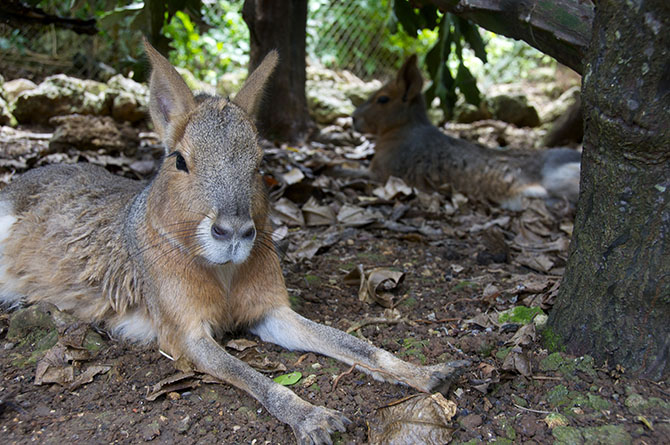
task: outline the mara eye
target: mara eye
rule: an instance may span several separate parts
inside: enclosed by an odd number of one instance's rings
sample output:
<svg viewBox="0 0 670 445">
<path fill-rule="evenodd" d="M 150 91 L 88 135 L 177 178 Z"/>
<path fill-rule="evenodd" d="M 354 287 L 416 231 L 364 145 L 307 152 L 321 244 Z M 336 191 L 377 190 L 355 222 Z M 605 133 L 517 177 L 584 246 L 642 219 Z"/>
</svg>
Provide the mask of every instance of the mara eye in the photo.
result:
<svg viewBox="0 0 670 445">
<path fill-rule="evenodd" d="M 390 98 L 388 96 L 382 95 L 377 98 L 377 103 L 381 104 L 385 104 L 385 103 L 389 102 Z"/>
<path fill-rule="evenodd" d="M 179 151 L 175 151 L 168 155 L 168 157 L 175 157 L 176 159 L 176 168 L 187 173 L 189 172 L 186 162 L 182 154 Z"/>
</svg>

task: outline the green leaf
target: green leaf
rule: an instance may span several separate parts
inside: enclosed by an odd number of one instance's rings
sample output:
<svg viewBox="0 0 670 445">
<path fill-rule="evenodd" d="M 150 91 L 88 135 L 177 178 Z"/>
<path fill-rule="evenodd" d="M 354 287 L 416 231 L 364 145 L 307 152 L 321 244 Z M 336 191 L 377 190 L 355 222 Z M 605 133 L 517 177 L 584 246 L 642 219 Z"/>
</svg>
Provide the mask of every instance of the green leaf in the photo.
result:
<svg viewBox="0 0 670 445">
<path fill-rule="evenodd" d="M 476 57 L 478 57 L 482 62 L 487 63 L 487 58 L 485 44 L 483 40 L 479 31 L 478 27 L 463 19 L 460 28 L 464 39 L 470 47 L 474 52 Z"/>
<path fill-rule="evenodd" d="M 420 21 L 412 6 L 410 4 L 408 0 L 395 0 L 393 6 L 394 13 L 396 17 L 408 34 L 414 37 L 418 36 L 418 31 L 421 26 Z"/>
<path fill-rule="evenodd" d="M 464 96 L 467 102 L 476 106 L 479 106 L 481 99 L 480 92 L 477 86 L 476 80 L 467 67 L 461 62 L 458 67 L 456 78 L 456 85 Z"/>
<path fill-rule="evenodd" d="M 302 373 L 295 371 L 290 373 L 278 376 L 273 379 L 277 383 L 283 386 L 290 386 L 296 384 L 302 377 Z"/>
</svg>

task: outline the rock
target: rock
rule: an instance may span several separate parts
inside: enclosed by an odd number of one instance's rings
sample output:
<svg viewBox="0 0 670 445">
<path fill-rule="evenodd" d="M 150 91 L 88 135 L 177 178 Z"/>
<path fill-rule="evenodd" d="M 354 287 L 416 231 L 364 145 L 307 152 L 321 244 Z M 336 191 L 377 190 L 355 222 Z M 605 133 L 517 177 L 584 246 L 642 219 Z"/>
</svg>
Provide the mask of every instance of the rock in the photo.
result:
<svg viewBox="0 0 670 445">
<path fill-rule="evenodd" d="M 107 100 L 111 102 L 111 112 L 113 118 L 119 121 L 137 122 L 148 117 L 149 91 L 148 87 L 133 80 L 120 75 L 115 75 L 107 83 L 108 88 L 107 95 Z"/>
<path fill-rule="evenodd" d="M 546 123 L 554 121 L 567 112 L 568 110 L 575 102 L 580 101 L 581 92 L 579 86 L 575 86 L 562 93 L 558 98 L 549 103 L 542 114 L 542 122 Z"/>
<path fill-rule="evenodd" d="M 542 140 L 543 145 L 549 147 L 559 146 L 574 143 L 580 143 L 583 139 L 583 123 L 584 119 L 579 88 L 575 87 L 562 95 L 557 102 L 560 103 L 553 108 L 561 113 L 554 121 L 552 126 Z M 553 114 L 546 113 L 547 118 L 553 117 Z"/>
<path fill-rule="evenodd" d="M 13 105 L 13 113 L 19 123 L 33 123 L 46 124 L 51 117 L 73 114 L 105 115 L 109 114 L 110 105 L 106 98 L 105 91 L 108 87 L 102 83 L 89 80 L 83 80 L 60 74 L 46 78 L 37 88 L 25 91 L 18 95 Z"/>
<path fill-rule="evenodd" d="M 186 69 L 181 67 L 174 67 L 184 80 L 191 91 L 198 92 L 205 92 L 210 94 L 214 94 L 214 88 L 210 85 L 197 79 L 193 73 Z"/>
<path fill-rule="evenodd" d="M 4 98 L 0 96 L 0 125 L 7 125 L 16 126 L 16 120 L 10 111 L 9 105 Z"/>
<path fill-rule="evenodd" d="M 5 82 L 2 86 L 2 94 L 5 99 L 10 103 L 14 102 L 18 96 L 25 91 L 33 90 L 33 89 L 37 88 L 37 84 L 27 79 L 20 78 Z"/>
<path fill-rule="evenodd" d="M 81 151 L 90 150 L 95 151 L 102 150 L 108 152 L 122 152 L 127 155 L 132 156 L 135 152 L 139 144 L 139 132 L 128 124 L 119 126 L 110 116 L 89 116 L 76 114 L 74 115 L 53 117 L 48 123 L 56 127 L 49 146 L 51 152 L 61 152 L 73 147 Z"/>
<path fill-rule="evenodd" d="M 489 108 L 494 118 L 506 122 L 511 123 L 519 127 L 536 127 L 540 125 L 540 120 L 537 111 L 532 105 L 528 104 L 526 97 L 522 95 L 511 95 L 504 94 L 490 98 L 488 101 Z"/>
<path fill-rule="evenodd" d="M 492 117 L 491 113 L 487 108 L 484 101 L 479 107 L 465 102 L 457 104 L 454 111 L 455 121 L 459 123 L 470 123 L 481 120 L 489 119 Z"/>
<path fill-rule="evenodd" d="M 217 81 L 216 91 L 223 97 L 234 96 L 236 92 L 240 90 L 247 76 L 246 71 L 242 70 L 239 70 L 227 73 L 226 73 L 219 77 Z"/>
<path fill-rule="evenodd" d="M 308 106 L 310 113 L 316 122 L 327 125 L 333 123 L 337 118 L 344 117 L 351 115 L 355 108 L 351 102 L 342 91 L 338 90 L 331 85 L 320 83 L 310 83 L 308 80 L 307 89 L 307 94 Z"/>
<path fill-rule="evenodd" d="M 464 429 L 471 431 L 475 430 L 478 427 L 482 425 L 483 421 L 482 416 L 475 414 L 470 414 L 461 418 L 459 422 Z"/>
<path fill-rule="evenodd" d="M 333 123 L 338 118 L 350 116 L 353 112 L 356 106 L 362 103 L 375 91 L 381 87 L 380 81 L 365 82 L 347 71 L 339 72 L 333 71 L 320 66 L 307 66 L 307 72 L 306 91 L 309 110 L 313 118 L 319 123 L 328 125 Z"/>
</svg>

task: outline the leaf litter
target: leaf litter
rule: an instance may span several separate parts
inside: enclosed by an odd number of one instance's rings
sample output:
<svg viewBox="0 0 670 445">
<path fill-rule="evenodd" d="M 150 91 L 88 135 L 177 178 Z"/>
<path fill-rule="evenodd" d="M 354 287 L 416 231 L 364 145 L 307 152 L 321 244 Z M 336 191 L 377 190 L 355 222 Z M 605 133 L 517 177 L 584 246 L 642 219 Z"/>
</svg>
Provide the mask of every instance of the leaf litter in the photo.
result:
<svg viewBox="0 0 670 445">
<path fill-rule="evenodd" d="M 355 369 L 337 385 L 337 377 L 347 373 L 347 366 L 315 354 L 304 354 L 300 359 L 281 348 L 246 338 L 225 343 L 229 351 L 271 377 L 299 373 L 305 377 L 291 388 L 308 401 L 344 411 L 355 422 L 342 437 L 345 443 L 418 443 L 502 439 L 544 443 L 556 440 L 569 428 L 623 427 L 625 433 L 647 443 L 659 443 L 667 434 L 668 406 L 659 404 L 645 411 L 631 400 L 668 400 L 664 384 L 650 384 L 596 367 L 577 372 L 569 359 L 555 370 L 543 370 L 541 365 L 549 355 L 538 332 L 547 315 L 537 314 L 531 323 L 499 322 L 499 314 L 518 306 L 551 310 L 567 258 L 567 249 L 573 225 L 571 212 L 547 208 L 543 201 L 533 200 L 524 212 L 509 212 L 474 201 L 448 188 L 440 194 L 414 190 L 395 177 L 381 185 L 367 178 L 365 171 L 375 145 L 349 129 L 335 127 L 320 141 L 296 146 L 264 144 L 263 174 L 273 202 L 274 239 L 283 255 L 283 265 L 296 309 L 309 318 L 346 330 L 413 362 L 430 364 L 465 358 L 475 362 L 442 401 L 409 388 L 376 382 Z M 268 416 L 253 400 L 227 385 L 201 385 L 217 382 L 182 363 L 165 360 L 153 349 L 102 341 L 102 353 L 85 352 L 76 346 L 82 333 L 70 323 L 59 324 L 54 342 L 40 352 L 35 352 L 41 340 L 21 341 L 21 336 L 13 336 L 9 317 L 0 318 L 0 333 L 6 353 L 0 359 L 5 377 L 0 392 L 17 407 L 11 415 L 30 416 L 30 423 L 2 423 L 6 440 L 13 442 L 28 438 L 35 427 L 53 441 L 64 440 L 79 421 L 102 426 L 86 432 L 82 440 L 105 442 L 128 439 L 114 432 L 123 430 L 136 440 L 160 434 L 162 440 L 176 442 L 249 442 L 254 438 L 284 443 L 292 441 L 291 430 Z M 54 162 L 92 162 L 131 178 L 148 178 L 156 167 L 163 150 L 154 133 L 138 130 L 135 150 L 120 150 L 113 141 L 94 151 L 65 137 L 61 146 L 48 146 L 52 134 L 2 127 L 0 134 L 0 180 L 5 182 L 29 168 Z M 42 387 L 52 383 L 81 395 L 89 408 L 67 394 L 54 400 Z M 610 415 L 591 408 L 587 400 L 608 400 Z M 563 384 L 568 398 L 555 406 L 551 396 Z M 48 414 L 52 409 L 65 420 L 56 426 Z M 41 382 L 42 388 L 26 385 L 25 381 Z M 137 388 L 146 388 L 146 395 L 137 395 Z M 214 419 L 220 428 L 209 427 Z M 115 416 L 102 416 L 111 409 Z"/>
</svg>

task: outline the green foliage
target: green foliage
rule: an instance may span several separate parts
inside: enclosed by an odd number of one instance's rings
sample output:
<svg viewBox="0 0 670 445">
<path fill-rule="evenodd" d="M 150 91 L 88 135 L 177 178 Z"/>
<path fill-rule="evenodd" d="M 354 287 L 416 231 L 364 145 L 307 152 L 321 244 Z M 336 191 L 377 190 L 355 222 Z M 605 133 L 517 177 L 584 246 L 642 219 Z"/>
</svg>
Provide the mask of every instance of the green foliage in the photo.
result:
<svg viewBox="0 0 670 445">
<path fill-rule="evenodd" d="M 224 73 L 245 67 L 248 61 L 249 45 L 249 33 L 240 13 L 242 2 L 218 1 L 215 7 L 204 8 L 204 14 L 202 18 L 206 26 L 196 24 L 191 16 L 182 12 L 178 11 L 164 28 L 165 35 L 171 39 L 174 50 L 170 54 L 170 61 L 176 65 L 187 68 L 199 79 L 212 84 Z"/>
<path fill-rule="evenodd" d="M 541 308 L 537 307 L 516 306 L 508 310 L 502 312 L 499 316 L 498 321 L 501 323 L 514 323 L 527 324 L 532 322 L 535 317 L 540 314 L 544 314 Z"/>
<path fill-rule="evenodd" d="M 287 374 L 280 375 L 274 378 L 275 382 L 283 386 L 290 386 L 296 384 L 302 377 L 302 373 L 295 371 Z"/>
<path fill-rule="evenodd" d="M 485 44 L 477 27 L 466 20 L 448 13 L 442 14 L 433 6 L 426 6 L 420 9 L 413 8 L 408 0 L 394 0 L 394 12 L 397 19 L 410 35 L 418 35 L 419 30 L 425 28 L 433 29 L 438 27 L 438 38 L 434 45 L 425 57 L 425 65 L 432 81 L 431 85 L 425 93 L 427 102 L 431 103 L 434 98 L 438 98 L 447 118 L 451 118 L 457 99 L 457 89 L 462 93 L 466 101 L 477 106 L 481 103 L 481 96 L 475 79 L 465 62 L 464 48 L 469 47 L 473 52 L 475 56 L 485 63 L 487 59 Z"/>
</svg>

